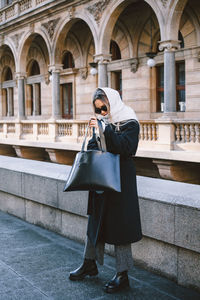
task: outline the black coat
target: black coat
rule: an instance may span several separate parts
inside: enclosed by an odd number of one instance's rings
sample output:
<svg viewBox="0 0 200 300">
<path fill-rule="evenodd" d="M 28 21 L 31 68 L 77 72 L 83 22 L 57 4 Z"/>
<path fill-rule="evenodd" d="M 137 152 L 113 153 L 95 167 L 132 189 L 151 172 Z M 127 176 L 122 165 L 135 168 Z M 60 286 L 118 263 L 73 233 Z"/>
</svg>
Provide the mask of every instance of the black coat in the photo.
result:
<svg viewBox="0 0 200 300">
<path fill-rule="evenodd" d="M 106 141 L 107 151 L 117 154 L 120 154 L 121 189 L 121 193 L 115 192 L 105 192 L 101 194 L 94 192 L 89 192 L 88 207 L 88 212 L 89 216 L 87 234 L 91 242 L 96 245 L 97 241 L 102 241 L 110 244 L 119 245 L 136 242 L 142 238 L 141 226 L 139 208 L 136 181 L 136 172 L 132 157 L 136 152 L 138 144 L 139 128 L 138 122 L 134 120 L 130 120 L 124 123 L 121 122 L 119 127 L 121 131 L 117 131 L 117 127 L 110 124 L 106 126 L 104 133 Z M 95 134 L 88 144 L 88 149 L 98 149 Z"/>
</svg>

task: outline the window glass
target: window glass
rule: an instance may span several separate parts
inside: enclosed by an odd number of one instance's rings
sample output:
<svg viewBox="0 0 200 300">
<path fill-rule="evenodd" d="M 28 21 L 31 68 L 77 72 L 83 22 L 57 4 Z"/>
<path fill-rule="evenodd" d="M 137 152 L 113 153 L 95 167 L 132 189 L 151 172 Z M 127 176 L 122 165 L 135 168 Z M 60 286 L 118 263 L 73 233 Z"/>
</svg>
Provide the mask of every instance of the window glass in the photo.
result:
<svg viewBox="0 0 200 300">
<path fill-rule="evenodd" d="M 63 66 L 63 69 L 72 68 L 76 67 L 75 66 L 74 60 L 73 58 L 73 54 L 72 56 L 71 52 L 68 51 L 64 54 L 62 62 Z"/>
<path fill-rule="evenodd" d="M 115 41 L 111 40 L 110 47 L 110 52 L 112 56 L 112 58 L 111 56 L 112 60 L 116 60 L 121 59 L 121 53 L 120 49 L 118 45 Z"/>
</svg>

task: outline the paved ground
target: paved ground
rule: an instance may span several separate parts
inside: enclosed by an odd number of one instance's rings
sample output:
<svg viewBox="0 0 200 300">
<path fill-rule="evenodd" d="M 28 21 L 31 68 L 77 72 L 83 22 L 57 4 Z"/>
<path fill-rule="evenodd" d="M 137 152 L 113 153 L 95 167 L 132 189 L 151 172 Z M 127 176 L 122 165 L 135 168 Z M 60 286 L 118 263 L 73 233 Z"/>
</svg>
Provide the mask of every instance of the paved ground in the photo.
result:
<svg viewBox="0 0 200 300">
<path fill-rule="evenodd" d="M 115 272 L 114 265 L 114 259 L 106 254 L 105 259 L 105 265 L 99 268 L 99 273 L 98 277 L 92 278 L 88 278 L 81 282 L 72 282 L 68 280 L 69 271 L 77 267 L 82 262 L 83 245 L 41 228 L 27 223 L 10 215 L 0 212 L 0 300 L 8 300 L 12 299 L 22 300 L 55 299 L 62 300 L 79 299 L 77 300 L 102 299 L 117 299 L 124 300 L 128 299 L 135 300 L 170 300 L 175 299 L 190 300 L 200 300 L 200 294 L 188 289 L 178 286 L 173 282 L 161 277 L 136 267 L 130 273 L 130 277 L 131 287 L 122 293 L 111 295 L 105 294 L 102 289 L 103 284 L 112 277 Z"/>
</svg>

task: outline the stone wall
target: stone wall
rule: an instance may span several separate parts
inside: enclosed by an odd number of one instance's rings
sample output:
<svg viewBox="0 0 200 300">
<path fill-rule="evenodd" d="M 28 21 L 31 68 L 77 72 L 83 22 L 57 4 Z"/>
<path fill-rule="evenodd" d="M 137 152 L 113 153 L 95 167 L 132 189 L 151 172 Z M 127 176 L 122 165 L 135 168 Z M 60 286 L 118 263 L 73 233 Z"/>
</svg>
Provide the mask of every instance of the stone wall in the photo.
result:
<svg viewBox="0 0 200 300">
<path fill-rule="evenodd" d="M 144 236 L 141 241 L 132 245 L 132 251 L 135 261 L 144 267 L 164 275 L 176 281 L 182 285 L 195 288 L 200 290 L 200 195 L 200 186 L 138 176 L 138 191 L 140 200 L 140 204 L 143 232 Z M 29 222 L 52 230 L 70 238 L 83 242 L 85 238 L 87 222 L 86 212 L 87 208 L 87 192 L 74 192 L 64 193 L 62 192 L 70 167 L 68 166 L 36 161 L 0 156 L 0 210 L 7 212 L 23 219 Z M 112 253 L 112 247 L 108 247 L 107 251 Z"/>
</svg>

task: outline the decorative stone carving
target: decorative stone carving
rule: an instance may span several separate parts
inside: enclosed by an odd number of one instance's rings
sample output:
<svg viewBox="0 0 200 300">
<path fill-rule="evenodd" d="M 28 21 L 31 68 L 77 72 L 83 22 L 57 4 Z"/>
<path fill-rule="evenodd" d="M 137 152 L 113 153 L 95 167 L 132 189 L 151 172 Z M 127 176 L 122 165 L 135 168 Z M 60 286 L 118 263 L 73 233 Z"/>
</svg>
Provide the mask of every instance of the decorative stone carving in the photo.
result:
<svg viewBox="0 0 200 300">
<path fill-rule="evenodd" d="M 31 23 L 29 26 L 30 33 L 34 33 L 35 25 L 34 23 Z"/>
<path fill-rule="evenodd" d="M 88 71 L 87 67 L 80 69 L 80 75 L 82 79 L 86 80 L 88 75 Z"/>
<path fill-rule="evenodd" d="M 71 20 L 73 17 L 74 19 L 75 7 L 70 7 L 68 11 L 69 19 Z"/>
<path fill-rule="evenodd" d="M 160 43 L 159 48 L 160 51 L 163 51 L 164 49 L 168 50 L 172 50 L 179 49 L 180 47 L 180 41 L 168 40 L 166 41 L 162 41 L 158 43 Z"/>
<path fill-rule="evenodd" d="M 105 9 L 110 1 L 111 0 L 102 0 L 104 1 L 99 1 L 96 3 L 88 7 L 87 10 L 93 15 L 96 22 L 99 23 L 104 10 L 105 10 Z"/>
<path fill-rule="evenodd" d="M 13 41 L 17 50 L 18 47 L 19 45 L 19 42 L 21 38 L 24 33 L 24 32 L 25 31 L 21 32 L 12 36 L 11 37 L 11 38 Z"/>
<path fill-rule="evenodd" d="M 53 39 L 51 38 L 53 38 L 56 26 L 58 23 L 60 19 L 61 18 L 56 18 L 58 19 L 51 20 L 46 23 L 43 23 L 42 25 L 48 33 L 51 40 Z"/>
<path fill-rule="evenodd" d="M 133 59 L 130 65 L 131 67 L 131 72 L 136 73 L 138 68 L 138 65 L 139 63 L 137 58 Z"/>
<path fill-rule="evenodd" d="M 162 3 L 164 7 L 166 7 L 168 0 L 161 0 Z"/>
</svg>

